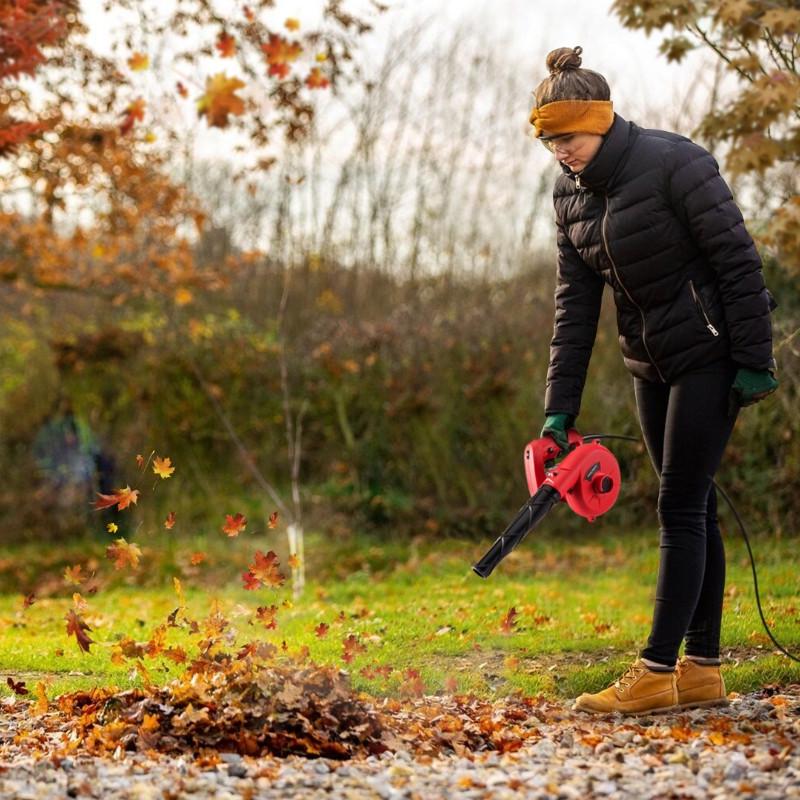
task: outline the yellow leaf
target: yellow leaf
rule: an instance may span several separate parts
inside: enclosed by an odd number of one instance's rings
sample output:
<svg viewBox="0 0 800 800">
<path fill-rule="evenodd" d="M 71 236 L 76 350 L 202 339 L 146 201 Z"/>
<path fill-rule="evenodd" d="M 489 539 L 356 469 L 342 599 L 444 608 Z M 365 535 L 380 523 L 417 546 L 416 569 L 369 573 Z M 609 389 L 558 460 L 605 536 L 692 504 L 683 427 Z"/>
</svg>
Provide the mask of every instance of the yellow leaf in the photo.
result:
<svg viewBox="0 0 800 800">
<path fill-rule="evenodd" d="M 234 93 L 238 90 L 245 87 L 245 83 L 237 78 L 230 78 L 224 73 L 219 73 L 207 79 L 205 93 L 197 102 L 198 115 L 206 117 L 209 125 L 217 127 L 227 127 L 229 114 L 240 115 L 244 113 L 245 108 L 243 100 Z"/>
<path fill-rule="evenodd" d="M 117 532 L 118 531 L 118 527 L 116 523 L 110 522 L 106 525 L 106 527 L 108 532 L 113 534 Z"/>
<path fill-rule="evenodd" d="M 149 57 L 145 54 L 135 52 L 128 60 L 128 66 L 134 71 L 142 71 L 148 69 L 149 65 Z"/>
<path fill-rule="evenodd" d="M 153 463 L 153 472 L 158 475 L 163 479 L 169 478 L 174 472 L 175 468 L 171 466 L 171 459 L 168 457 L 163 458 L 155 457 Z"/>
<path fill-rule="evenodd" d="M 300 27 L 300 22 L 295 18 L 287 18 L 284 24 L 287 29 L 293 31 L 297 31 Z"/>
</svg>

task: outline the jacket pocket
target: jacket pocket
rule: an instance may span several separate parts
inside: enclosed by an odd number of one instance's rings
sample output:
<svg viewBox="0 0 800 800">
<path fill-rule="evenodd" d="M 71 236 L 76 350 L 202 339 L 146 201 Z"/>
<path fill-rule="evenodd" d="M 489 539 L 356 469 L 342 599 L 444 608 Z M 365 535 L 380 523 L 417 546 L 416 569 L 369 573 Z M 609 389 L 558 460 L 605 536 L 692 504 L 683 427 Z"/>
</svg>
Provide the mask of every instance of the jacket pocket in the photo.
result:
<svg viewBox="0 0 800 800">
<path fill-rule="evenodd" d="M 719 336 L 719 331 L 712 323 L 703 304 L 699 294 L 694 285 L 693 281 L 690 279 L 688 282 L 691 293 L 696 307 L 703 321 L 704 325 L 711 334 L 715 337 Z"/>
</svg>

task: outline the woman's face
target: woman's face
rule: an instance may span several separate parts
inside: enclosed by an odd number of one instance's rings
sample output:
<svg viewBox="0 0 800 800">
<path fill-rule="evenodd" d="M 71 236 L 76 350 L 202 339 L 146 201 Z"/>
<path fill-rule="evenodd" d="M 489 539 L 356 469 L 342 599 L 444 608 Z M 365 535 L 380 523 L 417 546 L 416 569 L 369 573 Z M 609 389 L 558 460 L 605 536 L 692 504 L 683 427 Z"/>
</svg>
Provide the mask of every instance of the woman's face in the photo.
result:
<svg viewBox="0 0 800 800">
<path fill-rule="evenodd" d="M 603 137 L 598 134 L 580 133 L 549 136 L 544 131 L 539 139 L 555 156 L 556 160 L 560 163 L 566 164 L 573 173 L 578 173 L 586 167 L 598 152 L 603 141 Z"/>
</svg>

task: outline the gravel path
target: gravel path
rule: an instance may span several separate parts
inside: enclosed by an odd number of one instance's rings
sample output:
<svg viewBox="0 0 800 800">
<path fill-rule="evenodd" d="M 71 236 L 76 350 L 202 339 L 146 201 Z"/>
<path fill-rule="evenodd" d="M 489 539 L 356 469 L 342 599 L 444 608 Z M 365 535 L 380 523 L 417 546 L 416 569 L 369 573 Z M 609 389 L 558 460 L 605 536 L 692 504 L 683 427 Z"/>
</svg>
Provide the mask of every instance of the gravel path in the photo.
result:
<svg viewBox="0 0 800 800">
<path fill-rule="evenodd" d="M 124 753 L 121 760 L 95 758 L 79 754 L 64 758 L 47 756 L 59 735 L 57 731 L 16 737 L 18 730 L 30 725 L 30 718 L 6 708 L 0 715 L 0 798 L 154 798 L 172 800 L 185 797 L 244 798 L 369 798 L 423 800 L 442 798 L 559 798 L 565 800 L 592 798 L 633 798 L 650 800 L 753 797 L 759 800 L 787 800 L 800 797 L 800 685 L 733 698 L 730 707 L 640 718 L 612 715 L 593 717 L 556 704 L 545 722 L 535 721 L 536 736 L 525 741 L 521 749 L 510 753 L 485 752 L 431 756 L 405 750 L 346 761 L 299 758 L 250 758 L 224 752 L 221 762 L 210 767 L 180 758 L 152 757 L 139 753 Z"/>
</svg>

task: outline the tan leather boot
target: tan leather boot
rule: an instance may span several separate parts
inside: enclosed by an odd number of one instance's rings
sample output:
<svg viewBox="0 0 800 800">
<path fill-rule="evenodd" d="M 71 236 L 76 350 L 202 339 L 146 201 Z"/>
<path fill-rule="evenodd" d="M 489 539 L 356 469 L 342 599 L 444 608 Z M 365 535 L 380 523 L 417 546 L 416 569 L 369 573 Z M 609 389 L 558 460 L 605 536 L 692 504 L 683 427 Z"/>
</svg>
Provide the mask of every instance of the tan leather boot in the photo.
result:
<svg viewBox="0 0 800 800">
<path fill-rule="evenodd" d="M 661 713 L 678 710 L 678 695 L 675 672 L 653 672 L 638 658 L 619 679 L 606 689 L 596 694 L 583 694 L 578 697 L 571 709 L 597 713 L 605 713 L 618 712 L 630 714 L 644 714 Z"/>
<path fill-rule="evenodd" d="M 719 666 L 700 664 L 684 657 L 680 659 L 676 668 L 676 681 L 678 693 L 678 704 L 681 709 L 686 708 L 724 706 L 729 705 L 724 680 Z"/>
</svg>

